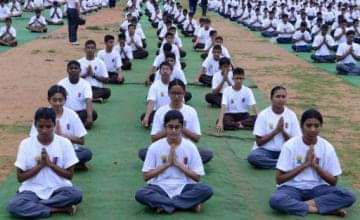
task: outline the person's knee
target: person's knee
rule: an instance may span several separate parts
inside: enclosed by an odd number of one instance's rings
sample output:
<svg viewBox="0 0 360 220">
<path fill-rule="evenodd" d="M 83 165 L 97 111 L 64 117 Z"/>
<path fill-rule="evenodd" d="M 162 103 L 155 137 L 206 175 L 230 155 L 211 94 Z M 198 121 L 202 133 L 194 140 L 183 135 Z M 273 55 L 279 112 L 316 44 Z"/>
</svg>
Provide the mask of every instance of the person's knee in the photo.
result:
<svg viewBox="0 0 360 220">
<path fill-rule="evenodd" d="M 335 192 L 335 194 L 336 194 L 343 199 L 346 206 L 350 206 L 354 203 L 356 202 L 356 195 L 352 192 L 346 189 L 338 188 L 337 188 Z"/>
<path fill-rule="evenodd" d="M 214 154 L 211 150 L 202 150 L 204 149 L 198 151 L 201 151 L 199 152 L 203 163 L 205 164 L 209 162 L 213 158 Z"/>
<path fill-rule="evenodd" d="M 111 90 L 108 88 L 104 88 L 104 92 L 102 98 L 104 99 L 108 99 L 111 95 Z"/>
<path fill-rule="evenodd" d="M 205 99 L 208 103 L 212 104 L 213 102 L 213 94 L 211 93 L 209 93 L 205 95 Z"/>
<path fill-rule="evenodd" d="M 184 96 L 185 102 L 186 102 L 190 101 L 192 97 L 192 94 L 190 92 L 186 92 L 185 97 Z"/>
<path fill-rule="evenodd" d="M 66 189 L 70 192 L 71 196 L 71 202 L 75 204 L 77 204 L 81 202 L 83 197 L 83 195 L 82 191 L 73 187 L 68 188 L 70 189 Z"/>
<path fill-rule="evenodd" d="M 261 155 L 257 154 L 257 153 L 253 151 L 248 155 L 247 159 L 249 163 L 253 166 L 258 167 L 260 166 L 260 162 L 259 162 L 261 158 Z"/>
<path fill-rule="evenodd" d="M 145 161 L 146 156 L 147 152 L 147 148 L 142 148 L 144 149 L 140 149 L 138 152 L 138 157 L 143 161 Z"/>
<path fill-rule="evenodd" d="M 96 111 L 94 109 L 93 112 L 93 121 L 96 121 L 98 117 L 98 115 Z"/>
<path fill-rule="evenodd" d="M 281 210 L 281 206 L 284 202 L 286 196 L 285 195 L 281 193 L 275 193 L 277 192 L 273 193 L 271 197 L 270 196 L 269 204 L 271 208 L 277 210 Z"/>
<path fill-rule="evenodd" d="M 197 186 L 198 184 L 198 188 L 206 198 L 210 198 L 213 194 L 213 190 L 212 189 L 209 185 L 202 183 L 198 183 Z"/>
</svg>

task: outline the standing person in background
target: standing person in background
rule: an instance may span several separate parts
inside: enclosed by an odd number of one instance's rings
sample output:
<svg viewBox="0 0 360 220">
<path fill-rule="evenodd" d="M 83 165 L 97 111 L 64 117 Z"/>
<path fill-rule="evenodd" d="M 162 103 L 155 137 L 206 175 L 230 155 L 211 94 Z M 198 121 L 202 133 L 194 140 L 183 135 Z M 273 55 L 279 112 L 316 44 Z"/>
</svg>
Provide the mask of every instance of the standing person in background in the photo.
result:
<svg viewBox="0 0 360 220">
<path fill-rule="evenodd" d="M 193 12 L 191 13 L 196 14 L 197 2 L 197 0 L 189 0 L 189 6 L 190 12 Z"/>
<path fill-rule="evenodd" d="M 201 3 L 200 3 L 202 10 L 202 16 L 206 16 L 208 5 L 208 0 L 201 0 Z"/>
<path fill-rule="evenodd" d="M 79 43 L 77 41 L 77 33 L 79 22 L 80 5 L 80 1 L 78 0 L 67 0 L 67 10 L 68 26 L 69 38 L 69 42 L 73 45 L 79 45 Z"/>
</svg>

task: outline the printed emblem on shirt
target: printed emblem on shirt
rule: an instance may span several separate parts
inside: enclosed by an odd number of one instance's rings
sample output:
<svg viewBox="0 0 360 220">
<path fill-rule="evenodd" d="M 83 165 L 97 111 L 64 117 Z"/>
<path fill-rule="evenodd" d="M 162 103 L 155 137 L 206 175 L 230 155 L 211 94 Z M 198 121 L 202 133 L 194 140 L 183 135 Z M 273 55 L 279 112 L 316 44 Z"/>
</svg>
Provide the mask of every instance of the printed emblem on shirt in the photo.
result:
<svg viewBox="0 0 360 220">
<path fill-rule="evenodd" d="M 302 164 L 303 158 L 302 156 L 297 156 L 296 159 L 297 164 Z"/>
<path fill-rule="evenodd" d="M 112 62 L 115 63 L 115 59 L 113 57 Z"/>
<path fill-rule="evenodd" d="M 58 157 L 54 157 L 53 159 L 53 163 L 56 164 L 57 164 L 58 160 Z"/>
<path fill-rule="evenodd" d="M 242 98 L 242 102 L 244 103 L 245 102 L 245 98 Z"/>
<path fill-rule="evenodd" d="M 186 166 L 188 163 L 188 157 L 184 157 L 183 160 L 183 162 Z"/>
<path fill-rule="evenodd" d="M 286 130 L 289 126 L 287 121 L 285 124 L 285 125 Z"/>
<path fill-rule="evenodd" d="M 315 162 L 315 163 L 319 165 L 320 163 L 320 158 L 316 157 Z"/>
<path fill-rule="evenodd" d="M 234 104 L 234 100 L 232 98 L 231 100 L 231 104 Z"/>
<path fill-rule="evenodd" d="M 70 123 L 66 124 L 67 130 L 70 130 L 70 124 L 68 124 Z"/>
<path fill-rule="evenodd" d="M 161 158 L 162 162 L 165 163 L 167 162 L 167 156 L 166 155 L 162 155 Z"/>
<path fill-rule="evenodd" d="M 160 94 L 161 97 L 164 97 L 164 93 L 162 91 Z"/>
<path fill-rule="evenodd" d="M 95 72 L 97 70 L 97 66 L 95 66 L 94 68 Z"/>
<path fill-rule="evenodd" d="M 77 96 L 78 96 L 79 99 L 81 97 L 81 93 L 79 92 Z"/>
</svg>

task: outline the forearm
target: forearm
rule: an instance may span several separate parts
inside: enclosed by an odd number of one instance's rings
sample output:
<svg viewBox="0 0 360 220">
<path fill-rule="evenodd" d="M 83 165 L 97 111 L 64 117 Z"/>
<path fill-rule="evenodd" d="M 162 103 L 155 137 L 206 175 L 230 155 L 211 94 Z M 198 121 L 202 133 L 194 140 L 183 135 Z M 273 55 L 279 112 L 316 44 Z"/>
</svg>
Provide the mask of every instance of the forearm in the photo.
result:
<svg viewBox="0 0 360 220">
<path fill-rule="evenodd" d="M 335 186 L 337 183 L 337 177 L 336 177 L 332 175 L 328 172 L 324 170 L 318 165 L 317 164 L 314 168 L 315 170 L 322 179 L 326 181 L 329 185 Z"/>
<path fill-rule="evenodd" d="M 283 172 L 279 170 L 277 171 L 276 180 L 277 184 L 281 184 L 290 180 L 297 176 L 300 173 L 308 167 L 303 163 L 304 164 L 302 164 L 294 169 L 287 172 Z"/>
<path fill-rule="evenodd" d="M 155 105 L 154 101 L 150 100 L 149 99 L 147 106 L 146 112 L 145 114 L 145 118 L 148 118 L 153 110 L 154 110 L 154 105 Z"/>
<path fill-rule="evenodd" d="M 79 137 L 73 136 L 67 135 L 69 136 L 64 136 L 67 138 L 74 144 L 84 145 L 85 143 L 84 137 Z"/>
<path fill-rule="evenodd" d="M 193 141 L 194 142 L 198 142 L 200 138 L 200 135 L 197 134 L 193 132 L 186 128 L 183 128 L 182 131 L 183 135 L 187 138 Z"/>
<path fill-rule="evenodd" d="M 217 94 L 221 93 L 221 90 L 225 82 L 225 80 L 222 80 L 220 84 L 213 90 L 213 93 Z"/>
<path fill-rule="evenodd" d="M 222 123 L 223 121 L 224 116 L 226 107 L 226 105 L 222 104 L 221 108 L 219 112 L 218 118 L 218 122 Z"/>
<path fill-rule="evenodd" d="M 26 171 L 22 171 L 21 169 L 17 168 L 17 179 L 20 183 L 25 181 L 37 175 L 43 167 L 39 164 L 36 165 L 36 166 L 31 169 Z"/>
<path fill-rule="evenodd" d="M 277 132 L 279 131 L 275 130 L 270 133 L 266 135 L 261 137 L 259 136 L 256 137 L 256 142 L 259 147 L 263 146 L 264 145 L 274 138 L 274 136 L 275 136 L 279 133 Z"/>
<path fill-rule="evenodd" d="M 181 163 L 176 166 L 188 177 L 197 182 L 201 181 L 200 180 L 200 176 L 196 173 L 182 164 Z"/>
<path fill-rule="evenodd" d="M 66 179 L 71 180 L 73 176 L 73 167 L 71 167 L 67 169 L 63 169 L 58 166 L 54 163 L 51 163 L 49 166 L 49 168 L 53 170 L 57 175 Z"/>
<path fill-rule="evenodd" d="M 155 169 L 151 170 L 147 172 L 144 172 L 143 175 L 145 181 L 149 181 L 148 180 L 153 178 L 156 177 L 162 173 L 168 168 L 170 167 L 170 164 L 168 163 L 166 163 L 161 165 Z"/>
<path fill-rule="evenodd" d="M 93 112 L 92 99 L 88 98 L 86 101 L 86 106 L 87 118 L 91 118 L 92 120 L 93 116 Z"/>
</svg>

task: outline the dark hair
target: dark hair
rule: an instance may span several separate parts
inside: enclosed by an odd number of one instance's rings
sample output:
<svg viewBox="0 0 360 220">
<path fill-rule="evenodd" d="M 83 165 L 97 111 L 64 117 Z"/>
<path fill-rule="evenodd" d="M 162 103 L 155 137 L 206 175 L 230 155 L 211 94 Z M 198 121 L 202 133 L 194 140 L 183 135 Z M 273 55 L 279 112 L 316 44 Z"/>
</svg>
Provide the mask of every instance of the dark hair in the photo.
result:
<svg viewBox="0 0 360 220">
<path fill-rule="evenodd" d="M 212 36 L 218 33 L 217 32 L 216 30 L 212 30 L 209 32 L 209 36 Z"/>
<path fill-rule="evenodd" d="M 109 41 L 110 40 L 114 40 L 115 39 L 113 35 L 105 35 L 104 37 L 104 41 L 105 43 Z"/>
<path fill-rule="evenodd" d="M 176 60 L 176 55 L 174 53 L 170 52 L 169 52 L 165 54 L 165 59 L 170 58 L 174 58 L 172 59 Z"/>
<path fill-rule="evenodd" d="M 270 98 L 272 99 L 276 92 L 280 90 L 285 90 L 286 92 L 286 88 L 283 86 L 276 86 L 274 87 L 273 87 L 270 93 Z"/>
<path fill-rule="evenodd" d="M 176 27 L 172 26 L 171 26 L 168 31 L 175 30 L 176 31 L 177 30 Z M 170 33 L 171 33 L 171 32 L 170 31 Z"/>
<path fill-rule="evenodd" d="M 222 57 L 221 59 L 220 57 L 219 64 L 220 67 L 224 65 L 230 65 L 231 63 L 230 59 L 226 57 Z"/>
<path fill-rule="evenodd" d="M 169 43 L 165 43 L 163 46 L 163 51 L 165 52 L 166 51 L 170 52 L 172 49 L 172 45 Z"/>
<path fill-rule="evenodd" d="M 64 97 L 66 100 L 67 93 L 64 87 L 63 87 L 59 85 L 55 85 L 51 86 L 48 90 L 48 99 L 49 99 L 57 93 L 61 93 Z"/>
<path fill-rule="evenodd" d="M 233 76 L 238 75 L 245 75 L 245 73 L 244 69 L 240 68 L 241 67 L 237 67 L 233 69 Z"/>
<path fill-rule="evenodd" d="M 303 113 L 301 117 L 300 124 L 301 128 L 303 128 L 303 126 L 306 120 L 309 119 L 313 118 L 317 119 L 320 123 L 322 126 L 323 122 L 323 118 L 321 114 L 318 110 L 314 109 L 309 109 L 307 110 Z"/>
<path fill-rule="evenodd" d="M 86 46 L 93 44 L 91 45 L 95 45 L 96 48 L 96 42 L 93 40 L 87 40 L 85 43 L 85 47 L 88 47 Z"/>
<path fill-rule="evenodd" d="M 131 23 L 128 25 L 128 29 L 130 29 L 130 27 L 132 27 L 136 28 L 135 24 Z"/>
<path fill-rule="evenodd" d="M 55 126 L 56 120 L 56 115 L 55 111 L 51 108 L 45 107 L 40 107 L 35 113 L 34 119 L 34 123 L 36 127 L 40 119 L 44 119 L 46 120 L 50 119 L 53 123 Z"/>
<path fill-rule="evenodd" d="M 125 34 L 122 33 L 118 35 L 118 39 L 121 40 L 125 40 L 126 38 Z"/>
<path fill-rule="evenodd" d="M 4 21 L 7 22 L 12 22 L 12 21 L 11 17 L 6 17 Z"/>
<path fill-rule="evenodd" d="M 79 62 L 76 60 L 72 60 L 68 62 L 67 67 L 68 68 L 73 65 L 75 65 L 80 68 L 81 67 Z"/>
<path fill-rule="evenodd" d="M 223 37 L 222 36 L 218 36 L 214 39 L 216 40 L 214 41 L 219 40 L 223 41 Z"/>
<path fill-rule="evenodd" d="M 213 52 L 214 50 L 218 50 L 222 51 L 222 49 L 221 45 L 217 44 L 216 43 L 213 47 Z"/>
<path fill-rule="evenodd" d="M 306 28 L 307 27 L 307 23 L 304 21 L 303 20 L 300 24 L 300 27 L 305 27 Z"/>
<path fill-rule="evenodd" d="M 184 124 L 184 118 L 181 112 L 177 110 L 170 110 L 165 114 L 164 119 L 164 125 L 165 125 L 172 120 L 178 120 L 181 125 L 183 126 Z"/>
<path fill-rule="evenodd" d="M 174 34 L 170 32 L 168 32 L 165 34 L 165 38 L 167 38 L 169 36 L 174 37 Z"/>
<path fill-rule="evenodd" d="M 355 31 L 354 30 L 350 30 L 346 32 L 346 36 L 353 35 L 355 35 Z"/>
<path fill-rule="evenodd" d="M 170 67 L 171 71 L 173 68 L 172 66 L 169 62 L 165 61 L 160 64 L 159 69 L 160 69 L 164 66 L 166 66 Z"/>
<path fill-rule="evenodd" d="M 184 83 L 184 82 L 179 79 L 175 79 L 171 81 L 170 82 L 168 86 L 168 91 L 170 91 L 172 87 L 177 86 L 183 87 L 181 88 L 185 91 L 186 91 L 186 87 Z"/>
</svg>

